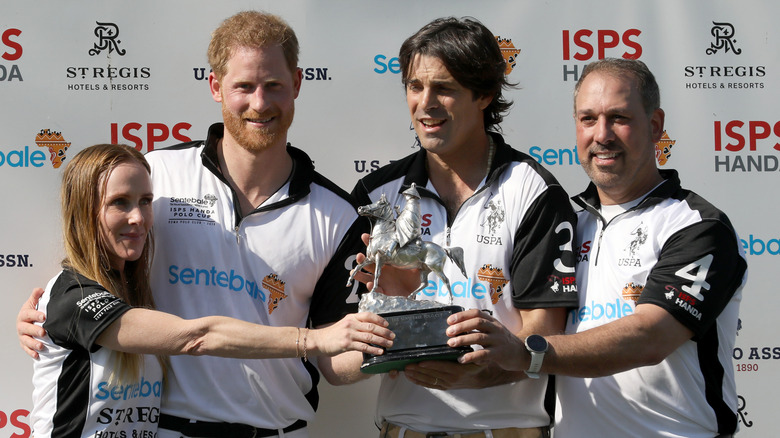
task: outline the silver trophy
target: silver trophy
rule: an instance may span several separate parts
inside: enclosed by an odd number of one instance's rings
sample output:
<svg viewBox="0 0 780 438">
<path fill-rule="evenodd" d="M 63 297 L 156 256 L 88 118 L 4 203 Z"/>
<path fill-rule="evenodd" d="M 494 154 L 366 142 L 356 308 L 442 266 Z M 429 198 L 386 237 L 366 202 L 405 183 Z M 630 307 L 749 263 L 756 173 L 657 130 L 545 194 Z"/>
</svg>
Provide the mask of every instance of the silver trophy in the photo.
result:
<svg viewBox="0 0 780 438">
<path fill-rule="evenodd" d="M 378 356 L 364 354 L 364 360 L 360 370 L 365 373 L 381 373 L 396 369 L 403 369 L 407 364 L 427 360 L 452 360 L 473 349 L 469 347 L 453 348 L 447 346 L 446 321 L 451 314 L 463 311 L 462 307 L 452 305 L 452 294 L 450 281 L 443 271 L 444 264 L 448 259 L 455 263 L 463 275 L 467 277 L 463 261 L 463 250 L 459 247 L 444 248 L 432 242 L 423 241 L 420 236 L 421 218 L 419 203 L 420 197 L 413 182 L 403 193 L 406 203 L 403 210 L 393 209 L 383 193 L 378 201 L 358 208 L 358 214 L 371 218 L 373 225 L 364 262 L 356 266 L 351 273 L 347 285 L 351 285 L 355 275 L 366 265 L 375 264 L 373 289 L 362 296 L 359 305 L 359 310 L 377 313 L 388 321 L 389 327 L 396 335 L 393 346 Z M 407 297 L 387 296 L 377 291 L 383 264 L 402 269 L 420 269 L 420 285 Z M 449 295 L 449 305 L 427 300 L 415 300 L 416 294 L 427 286 L 430 272 L 436 273 L 446 287 Z"/>
</svg>

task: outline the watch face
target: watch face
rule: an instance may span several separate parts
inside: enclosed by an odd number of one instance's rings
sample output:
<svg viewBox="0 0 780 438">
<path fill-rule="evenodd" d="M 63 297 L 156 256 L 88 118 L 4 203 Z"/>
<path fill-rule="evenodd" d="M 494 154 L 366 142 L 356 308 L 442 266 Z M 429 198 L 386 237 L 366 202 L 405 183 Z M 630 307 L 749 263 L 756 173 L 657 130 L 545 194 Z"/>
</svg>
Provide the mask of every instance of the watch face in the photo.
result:
<svg viewBox="0 0 780 438">
<path fill-rule="evenodd" d="M 538 352 L 544 352 L 548 349 L 548 344 L 545 338 L 539 335 L 532 335 L 527 337 L 525 341 L 527 346 L 531 351 Z"/>
</svg>

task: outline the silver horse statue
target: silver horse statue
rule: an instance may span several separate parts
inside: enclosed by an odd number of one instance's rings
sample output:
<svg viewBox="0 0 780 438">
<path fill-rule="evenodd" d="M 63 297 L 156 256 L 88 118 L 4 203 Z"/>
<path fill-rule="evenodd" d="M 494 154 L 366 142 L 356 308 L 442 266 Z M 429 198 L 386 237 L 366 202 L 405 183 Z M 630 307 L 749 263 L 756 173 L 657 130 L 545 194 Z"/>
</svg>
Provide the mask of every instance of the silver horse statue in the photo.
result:
<svg viewBox="0 0 780 438">
<path fill-rule="evenodd" d="M 444 264 L 448 258 L 457 265 L 463 275 L 467 277 L 463 260 L 463 250 L 459 247 L 444 248 L 432 242 L 423 241 L 419 236 L 420 224 L 407 222 L 414 222 L 415 215 L 404 214 L 405 211 L 414 210 L 420 196 L 407 196 L 407 205 L 403 211 L 398 213 L 398 218 L 394 217 L 394 210 L 387 200 L 383 193 L 379 200 L 374 203 L 358 207 L 358 213 L 362 216 L 366 216 L 374 220 L 374 224 L 366 253 L 366 259 L 352 270 L 346 286 L 350 286 L 356 274 L 366 265 L 375 264 L 373 288 L 370 292 L 376 292 L 380 278 L 382 266 L 386 264 L 402 269 L 420 269 L 420 286 L 407 297 L 414 300 L 415 295 L 427 286 L 427 279 L 430 272 L 435 272 L 447 288 L 452 304 L 452 294 L 450 281 L 443 271 Z M 397 219 L 404 222 L 402 229 L 416 229 L 418 235 L 404 244 L 399 243 L 399 234 L 397 230 Z M 416 195 L 416 191 L 412 185 L 411 191 Z"/>
</svg>

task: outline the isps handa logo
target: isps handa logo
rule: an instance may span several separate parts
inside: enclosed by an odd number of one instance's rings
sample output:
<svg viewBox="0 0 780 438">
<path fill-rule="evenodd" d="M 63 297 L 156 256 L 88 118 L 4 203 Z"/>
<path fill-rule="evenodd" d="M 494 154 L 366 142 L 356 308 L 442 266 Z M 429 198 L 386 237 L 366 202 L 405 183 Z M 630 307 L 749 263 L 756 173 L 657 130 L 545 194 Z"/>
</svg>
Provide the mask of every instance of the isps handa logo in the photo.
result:
<svg viewBox="0 0 780 438">
<path fill-rule="evenodd" d="M 47 160 L 44 151 L 25 145 L 24 147 L 9 151 L 4 151 L 0 150 L 0 168 L 6 167 L 15 168 L 44 167 Z M 66 153 L 71 144 L 65 140 L 60 132 L 56 132 L 49 129 L 43 129 L 35 135 L 35 143 L 38 147 L 45 148 L 49 151 L 49 160 L 53 168 L 59 168 L 66 159 Z"/>
<path fill-rule="evenodd" d="M 20 42 L 21 30 L 17 28 L 0 28 L 0 82 L 11 82 L 15 81 L 22 82 L 23 80 L 22 73 L 19 67 L 16 63 L 22 57 L 23 51 L 23 47 Z"/>
<path fill-rule="evenodd" d="M 13 408 L 6 410 L 0 410 L 0 428 L 4 434 L 11 433 L 10 437 L 27 438 L 31 436 L 32 431 L 28 420 L 30 412 L 28 410 L 20 408 L 18 409 Z"/>
<path fill-rule="evenodd" d="M 747 173 L 760 172 L 770 173 L 780 171 L 780 122 L 775 119 L 744 119 L 717 120 L 713 121 L 714 137 L 713 141 L 715 153 L 714 160 L 715 172 Z"/>
<path fill-rule="evenodd" d="M 608 57 L 620 57 L 626 59 L 640 59 L 643 52 L 642 37 L 642 31 L 636 28 L 622 29 L 602 29 L 584 28 L 580 29 L 563 29 L 562 34 L 562 53 L 563 57 L 562 75 L 563 81 L 577 81 L 585 67 L 591 61 Z M 569 62 L 579 62 L 574 64 Z"/>
</svg>

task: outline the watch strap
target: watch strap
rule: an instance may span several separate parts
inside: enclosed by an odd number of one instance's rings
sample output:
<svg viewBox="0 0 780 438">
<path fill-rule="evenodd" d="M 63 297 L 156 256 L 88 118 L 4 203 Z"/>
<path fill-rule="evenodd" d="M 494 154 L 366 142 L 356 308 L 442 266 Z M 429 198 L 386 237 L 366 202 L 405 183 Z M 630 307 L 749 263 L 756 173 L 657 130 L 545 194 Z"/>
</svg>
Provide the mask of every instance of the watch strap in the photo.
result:
<svg viewBox="0 0 780 438">
<path fill-rule="evenodd" d="M 531 356 L 531 361 L 529 367 L 525 372 L 529 377 L 534 378 L 539 378 L 539 372 L 542 366 L 544 355 L 546 353 L 533 352 L 529 352 Z"/>
</svg>

